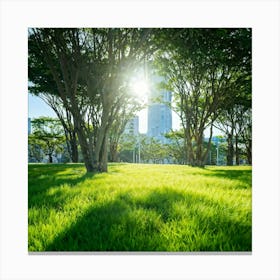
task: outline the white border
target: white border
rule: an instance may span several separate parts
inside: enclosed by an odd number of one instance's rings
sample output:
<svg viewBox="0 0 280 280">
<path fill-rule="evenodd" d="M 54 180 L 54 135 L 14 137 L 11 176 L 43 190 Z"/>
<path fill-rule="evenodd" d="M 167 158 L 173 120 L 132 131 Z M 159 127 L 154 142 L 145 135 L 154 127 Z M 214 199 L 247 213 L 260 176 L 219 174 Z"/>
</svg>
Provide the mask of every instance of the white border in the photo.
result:
<svg viewBox="0 0 280 280">
<path fill-rule="evenodd" d="M 1 112 L 1 191 L 0 196 L 1 232 L 0 279 L 166 279 L 280 279 L 279 236 L 279 204 L 279 76 L 279 1 L 273 1 L 171 1 L 144 1 L 140 2 L 110 1 L 97 2 L 83 1 L 22 1 L 1 1 Z M 27 250 L 27 114 L 27 27 L 50 27 L 77 27 L 82 26 L 109 27 L 131 26 L 140 27 L 253 27 L 253 33 L 253 248 L 253 254 L 240 256 L 236 255 L 174 255 L 170 256 L 138 255 L 105 256 L 95 255 L 75 255 L 29 256 Z"/>
</svg>

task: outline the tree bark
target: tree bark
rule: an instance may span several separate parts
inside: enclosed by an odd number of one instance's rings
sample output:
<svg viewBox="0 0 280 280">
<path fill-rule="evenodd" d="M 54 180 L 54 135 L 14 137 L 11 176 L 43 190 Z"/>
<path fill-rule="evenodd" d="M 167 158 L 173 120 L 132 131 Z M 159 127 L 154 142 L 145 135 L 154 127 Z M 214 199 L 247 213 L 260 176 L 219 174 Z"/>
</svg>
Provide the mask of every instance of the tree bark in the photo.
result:
<svg viewBox="0 0 280 280">
<path fill-rule="evenodd" d="M 210 150 L 211 149 L 211 145 L 213 133 L 213 122 L 210 127 L 210 134 L 207 145 L 205 152 L 203 156 L 203 161 L 205 165 L 205 163 L 207 158 Z M 210 163 L 211 165 L 211 160 Z"/>
<path fill-rule="evenodd" d="M 202 152 L 203 148 L 202 146 L 203 142 L 203 137 L 200 133 L 197 135 L 196 144 L 196 150 L 195 157 L 194 166 L 199 167 L 204 167 L 203 154 L 203 150 Z"/>
<path fill-rule="evenodd" d="M 76 130 L 80 145 L 83 157 L 87 172 L 90 173 L 95 171 L 94 165 L 93 163 L 93 159 L 91 158 L 91 154 L 90 149 L 94 148 L 92 146 L 91 148 L 88 144 L 85 133 L 81 127 L 81 123 L 78 123 L 80 122 L 76 120 L 74 124 L 75 126 L 75 130 Z"/>
<path fill-rule="evenodd" d="M 238 137 L 236 134 L 235 139 L 235 149 L 236 161 L 236 165 L 238 165 L 239 167 L 240 163 L 240 157 L 238 145 Z"/>
<path fill-rule="evenodd" d="M 110 145 L 110 155 L 109 155 L 110 157 L 109 158 L 111 162 L 118 162 L 118 150 L 117 152 L 118 144 L 115 142 L 111 142 Z"/>
<path fill-rule="evenodd" d="M 103 151 L 102 151 L 105 146 L 106 146 L 107 149 L 107 145 L 104 145 L 104 141 L 106 136 L 106 130 L 104 126 L 101 126 L 98 131 L 96 143 L 93 155 L 93 164 L 94 170 L 103 172 L 101 171 L 105 168 L 103 167 L 105 166 L 101 167 L 101 159 L 103 156 Z M 105 169 L 107 169 L 106 167 Z"/>
<path fill-rule="evenodd" d="M 108 170 L 108 156 L 107 152 L 108 148 L 108 140 L 107 133 L 105 133 L 103 141 L 102 146 L 100 157 L 99 171 L 102 172 L 107 172 Z"/>
<path fill-rule="evenodd" d="M 233 136 L 230 132 L 227 136 L 227 140 L 228 145 L 227 158 L 227 164 L 228 166 L 232 166 L 233 164 L 234 151 L 233 142 Z"/>
<path fill-rule="evenodd" d="M 48 154 L 49 159 L 49 163 L 53 163 L 52 154 Z"/>
<path fill-rule="evenodd" d="M 252 164 L 252 144 L 250 140 L 247 146 L 246 144 L 246 150 L 247 160 L 250 165 Z"/>
<path fill-rule="evenodd" d="M 63 102 L 63 100 L 61 105 L 57 100 L 57 98 L 58 97 L 45 95 L 43 94 L 44 95 L 40 96 L 44 102 L 45 102 L 54 110 L 62 125 L 63 126 L 66 139 L 67 148 L 70 158 L 73 163 L 77 163 L 79 159 L 78 158 L 78 152 L 77 133 L 74 131 L 73 126 L 72 119 L 72 115 L 68 108 L 68 106 L 64 106 L 65 107 L 62 111 L 61 107 L 63 107 Z M 66 117 L 65 119 L 64 113 L 65 112 Z"/>
<path fill-rule="evenodd" d="M 69 149 L 70 151 L 69 150 L 71 160 L 73 163 L 77 163 L 79 162 L 78 149 L 77 137 L 76 132 L 73 132 L 73 135 L 71 135 L 69 141 L 68 140 L 69 144 Z"/>
</svg>

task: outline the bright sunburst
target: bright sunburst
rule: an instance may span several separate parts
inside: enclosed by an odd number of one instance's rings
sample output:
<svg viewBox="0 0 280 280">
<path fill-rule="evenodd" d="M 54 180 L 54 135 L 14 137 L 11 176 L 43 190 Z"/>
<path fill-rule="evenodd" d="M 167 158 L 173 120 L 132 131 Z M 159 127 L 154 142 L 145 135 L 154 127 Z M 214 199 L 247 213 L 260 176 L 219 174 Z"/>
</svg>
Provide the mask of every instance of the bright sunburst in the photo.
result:
<svg viewBox="0 0 280 280">
<path fill-rule="evenodd" d="M 148 95 L 150 90 L 150 86 L 147 78 L 145 78 L 145 74 L 144 71 L 139 70 L 132 78 L 131 76 L 130 84 L 131 94 L 137 98 L 139 100 L 140 100 L 145 103 L 146 102 L 147 102 Z"/>
<path fill-rule="evenodd" d="M 144 80 L 137 80 L 133 83 L 132 88 L 134 94 L 138 96 L 146 95 L 149 89 L 148 83 L 143 79 Z"/>
</svg>

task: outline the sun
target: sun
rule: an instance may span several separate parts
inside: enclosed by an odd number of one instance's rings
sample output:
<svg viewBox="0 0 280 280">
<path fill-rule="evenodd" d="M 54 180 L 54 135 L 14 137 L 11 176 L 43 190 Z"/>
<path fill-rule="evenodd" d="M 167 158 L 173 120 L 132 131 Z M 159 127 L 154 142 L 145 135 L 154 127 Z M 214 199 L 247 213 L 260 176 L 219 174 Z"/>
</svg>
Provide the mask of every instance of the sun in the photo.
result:
<svg viewBox="0 0 280 280">
<path fill-rule="evenodd" d="M 150 85 L 150 81 L 144 70 L 145 69 L 139 68 L 132 74 L 129 80 L 129 89 L 131 96 L 141 103 L 147 103 L 148 98 L 148 94 L 149 96 L 151 90 Z"/>
<path fill-rule="evenodd" d="M 148 83 L 144 80 L 137 80 L 133 83 L 132 87 L 133 93 L 138 96 L 140 97 L 144 95 L 148 95 L 147 94 L 149 90 L 149 86 Z"/>
</svg>

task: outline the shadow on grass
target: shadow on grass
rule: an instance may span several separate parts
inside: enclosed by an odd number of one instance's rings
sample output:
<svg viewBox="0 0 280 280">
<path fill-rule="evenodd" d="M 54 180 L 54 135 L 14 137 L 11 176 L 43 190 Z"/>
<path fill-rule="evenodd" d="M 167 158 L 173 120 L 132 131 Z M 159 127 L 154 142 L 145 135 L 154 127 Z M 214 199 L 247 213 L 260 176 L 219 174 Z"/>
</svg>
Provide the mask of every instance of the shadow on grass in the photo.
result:
<svg viewBox="0 0 280 280">
<path fill-rule="evenodd" d="M 222 169 L 216 169 L 214 170 L 208 169 L 206 170 L 212 172 L 203 174 L 203 176 L 207 176 L 220 178 L 234 180 L 238 181 L 240 183 L 237 187 L 237 188 L 242 189 L 252 188 L 252 170 L 246 170 Z"/>
<path fill-rule="evenodd" d="M 93 177 L 97 173 L 86 173 L 86 170 L 83 164 L 30 164 L 28 170 L 28 189 L 30 193 L 35 194 L 38 192 L 46 191 L 51 188 L 60 186 L 66 184 L 73 187 L 87 179 Z M 120 164 L 111 164 L 110 171 L 111 174 L 116 173 L 120 173 L 122 169 L 118 169 Z"/>
<path fill-rule="evenodd" d="M 83 182 L 87 179 L 91 178 L 96 174 L 92 173 L 86 173 L 85 169 L 81 168 L 83 166 L 79 164 L 64 165 L 66 164 L 60 164 L 36 165 L 29 165 L 28 176 L 28 207 L 52 207 L 57 209 L 61 208 L 63 198 L 67 196 L 64 191 L 59 189 L 61 186 L 66 185 L 72 187 L 74 187 Z M 53 196 L 47 195 L 47 192 L 52 188 L 57 188 L 57 190 Z M 69 171 L 66 173 L 64 172 Z"/>
<path fill-rule="evenodd" d="M 46 165 L 39 165 L 41 166 L 33 165 L 29 166 L 28 175 L 28 186 L 30 191 L 34 192 L 39 191 L 43 191 L 53 187 L 54 186 L 58 186 L 64 184 L 68 184 L 73 186 L 83 181 L 84 179 L 89 178 L 94 176 L 94 173 L 86 173 L 85 167 L 84 169 L 82 165 L 77 164 L 77 165 L 73 164 L 69 165 L 50 164 Z"/>
<path fill-rule="evenodd" d="M 46 247 L 44 251 L 143 251 L 147 252 L 156 251 L 184 251 L 251 251 L 251 237 L 252 233 L 251 222 L 251 213 L 239 220 L 237 209 L 228 209 L 228 205 L 222 205 L 201 195 L 196 194 L 184 193 L 167 188 L 163 188 L 159 191 L 152 191 L 145 196 L 135 197 L 129 192 L 123 192 L 110 200 L 103 203 L 92 203 L 83 216 L 79 217 L 73 224 L 62 232 Z M 52 208 L 58 211 L 78 193 L 74 192 L 65 192 L 61 186 L 65 184 L 74 187 L 85 180 L 91 177 L 95 174 L 86 174 L 81 165 L 48 165 L 38 168 L 34 165 L 29 168 L 29 207 L 43 207 Z M 231 179 L 240 181 L 240 187 L 244 188 L 251 185 L 251 170 L 230 170 L 216 169 L 204 175 L 214 177 Z M 53 195 L 48 195 L 48 189 L 58 187 Z M 180 205 L 184 208 L 179 214 L 175 211 Z M 118 172 L 117 165 L 112 172 Z"/>
<path fill-rule="evenodd" d="M 151 192 L 146 197 L 138 199 L 131 196 L 128 192 L 118 196 L 115 199 L 101 205 L 94 205 L 87 210 L 83 217 L 77 220 L 78 221 L 59 235 L 52 243 L 48 245 L 45 251 L 141 251 L 149 252 L 158 251 L 251 251 L 251 217 L 246 221 L 238 221 L 232 218 L 232 213 L 223 211 L 220 205 L 200 195 L 188 194 L 183 194 L 166 188 L 163 192 Z M 180 218 L 174 211 L 176 204 L 181 204 L 185 205 L 186 212 Z M 219 215 L 213 215 L 209 214 L 214 207 L 220 207 Z M 190 224 L 180 224 L 185 215 Z"/>
</svg>

